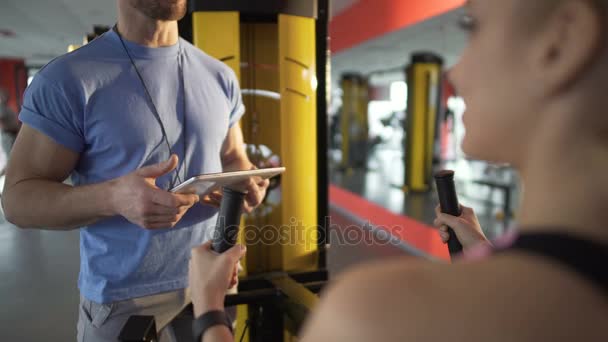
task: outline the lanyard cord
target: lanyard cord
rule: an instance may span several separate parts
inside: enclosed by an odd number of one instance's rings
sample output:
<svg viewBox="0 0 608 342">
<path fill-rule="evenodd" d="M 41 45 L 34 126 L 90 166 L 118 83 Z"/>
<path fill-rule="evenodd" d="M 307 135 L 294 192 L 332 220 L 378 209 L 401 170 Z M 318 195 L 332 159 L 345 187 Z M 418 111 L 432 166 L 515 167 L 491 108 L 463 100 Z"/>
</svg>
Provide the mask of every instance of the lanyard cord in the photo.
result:
<svg viewBox="0 0 608 342">
<path fill-rule="evenodd" d="M 174 188 L 176 184 L 176 180 L 182 183 L 183 181 L 180 175 L 181 170 L 184 169 L 187 173 L 187 168 L 185 165 L 186 154 L 187 150 L 186 143 L 186 102 L 185 79 L 182 61 L 182 53 L 181 44 L 178 38 L 179 49 L 178 47 L 178 70 L 179 68 L 181 86 L 183 93 L 182 101 L 183 103 L 183 135 L 184 139 L 183 144 L 184 148 L 183 158 L 181 163 L 175 171 L 175 175 L 171 181 L 170 188 Z M 115 24 L 114 29 L 120 40 L 124 50 L 130 61 L 132 66 L 136 73 L 152 107 L 152 112 L 160 126 L 164 141 L 171 155 L 173 153 L 166 130 L 153 99 L 144 80 L 133 59 L 121 35 L 118 31 L 117 27 Z M 179 89 L 178 91 L 178 97 L 179 95 Z"/>
</svg>

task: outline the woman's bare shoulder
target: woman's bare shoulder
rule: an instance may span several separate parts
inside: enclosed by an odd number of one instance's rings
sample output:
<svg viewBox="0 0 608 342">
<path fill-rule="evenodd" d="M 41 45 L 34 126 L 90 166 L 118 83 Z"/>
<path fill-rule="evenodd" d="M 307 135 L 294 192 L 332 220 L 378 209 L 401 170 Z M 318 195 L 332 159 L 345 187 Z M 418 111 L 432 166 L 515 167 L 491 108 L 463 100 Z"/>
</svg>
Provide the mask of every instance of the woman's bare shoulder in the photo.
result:
<svg viewBox="0 0 608 342">
<path fill-rule="evenodd" d="M 410 258 L 384 261 L 353 269 L 334 281 L 322 297 L 322 301 L 307 326 L 303 341 L 335 340 L 368 341 L 373 339 L 384 340 L 438 341 L 449 337 L 453 341 L 472 341 L 479 340 L 506 341 L 571 340 L 585 334 L 584 339 L 588 341 L 605 337 L 601 323 L 608 324 L 608 301 L 606 296 L 582 279 L 543 259 L 514 254 L 506 254 L 482 261 L 449 265 L 421 261 Z"/>
</svg>

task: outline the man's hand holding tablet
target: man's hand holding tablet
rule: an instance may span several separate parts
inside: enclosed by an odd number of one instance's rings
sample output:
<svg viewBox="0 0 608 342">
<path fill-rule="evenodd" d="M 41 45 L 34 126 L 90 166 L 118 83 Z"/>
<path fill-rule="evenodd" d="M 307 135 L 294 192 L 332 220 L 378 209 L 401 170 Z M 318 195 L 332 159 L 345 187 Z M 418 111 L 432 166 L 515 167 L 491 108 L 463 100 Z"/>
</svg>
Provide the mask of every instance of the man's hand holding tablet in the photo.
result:
<svg viewBox="0 0 608 342">
<path fill-rule="evenodd" d="M 196 194 L 201 197 L 201 202 L 213 206 L 219 207 L 222 198 L 221 187 L 229 187 L 247 194 L 245 198 L 244 211 L 249 213 L 263 201 L 266 192 L 259 189 L 266 189 L 268 185 L 268 179 L 283 173 L 286 169 L 281 167 L 279 168 L 259 169 L 211 174 L 207 174 L 193 177 L 170 191 L 174 193 L 181 193 Z"/>
</svg>

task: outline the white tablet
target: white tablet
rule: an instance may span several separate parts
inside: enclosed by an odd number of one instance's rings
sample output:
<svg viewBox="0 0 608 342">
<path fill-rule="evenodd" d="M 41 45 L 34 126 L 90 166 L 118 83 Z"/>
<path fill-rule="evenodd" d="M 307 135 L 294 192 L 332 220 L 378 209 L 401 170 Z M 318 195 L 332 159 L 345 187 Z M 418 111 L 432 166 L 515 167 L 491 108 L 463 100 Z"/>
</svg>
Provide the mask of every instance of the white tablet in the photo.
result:
<svg viewBox="0 0 608 342">
<path fill-rule="evenodd" d="M 170 190 L 172 193 L 191 194 L 196 194 L 202 196 L 206 195 L 225 186 L 229 186 L 240 183 L 251 177 L 260 177 L 264 179 L 268 179 L 280 174 L 287 170 L 283 167 L 278 168 L 256 169 L 255 170 L 228 172 L 222 173 L 206 174 L 193 177 Z"/>
</svg>

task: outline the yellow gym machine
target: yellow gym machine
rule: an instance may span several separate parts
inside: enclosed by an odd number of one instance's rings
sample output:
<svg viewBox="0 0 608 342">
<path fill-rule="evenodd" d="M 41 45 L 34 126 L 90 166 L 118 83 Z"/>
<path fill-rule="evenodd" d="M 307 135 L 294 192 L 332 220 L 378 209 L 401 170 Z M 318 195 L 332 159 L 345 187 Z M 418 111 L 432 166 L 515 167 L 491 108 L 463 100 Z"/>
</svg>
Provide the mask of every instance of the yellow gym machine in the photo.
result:
<svg viewBox="0 0 608 342">
<path fill-rule="evenodd" d="M 342 141 L 342 156 L 341 169 L 356 168 L 365 168 L 367 160 L 369 127 L 368 120 L 368 107 L 369 101 L 368 86 L 368 82 L 366 78 L 359 74 L 353 73 L 343 74 L 341 81 L 342 94 L 342 108 L 340 116 L 340 121 Z"/>
<path fill-rule="evenodd" d="M 411 63 L 406 70 L 408 89 L 408 102 L 406 119 L 405 156 L 405 175 L 404 190 L 414 192 L 425 192 L 429 190 L 433 181 L 432 174 L 433 163 L 438 151 L 437 137 L 439 116 L 441 112 L 441 82 L 443 62 L 442 58 L 432 53 L 417 53 L 412 56 Z"/>
</svg>

